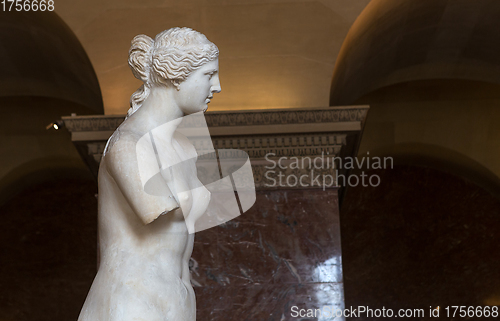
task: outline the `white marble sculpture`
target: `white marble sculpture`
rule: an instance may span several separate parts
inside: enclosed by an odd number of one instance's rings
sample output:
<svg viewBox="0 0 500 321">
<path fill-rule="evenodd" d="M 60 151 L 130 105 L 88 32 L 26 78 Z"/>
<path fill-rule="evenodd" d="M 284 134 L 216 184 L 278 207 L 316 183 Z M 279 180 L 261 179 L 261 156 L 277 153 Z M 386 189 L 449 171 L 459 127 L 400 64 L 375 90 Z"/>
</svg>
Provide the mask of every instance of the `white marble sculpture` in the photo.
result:
<svg viewBox="0 0 500 321">
<path fill-rule="evenodd" d="M 194 163 L 180 171 L 161 172 L 164 184 L 161 197 L 146 193 L 140 178 L 137 150 L 137 141 L 153 129 L 162 126 L 162 136 L 156 139 L 156 144 L 161 144 L 168 153 L 156 153 L 163 167 L 196 158 L 196 151 L 187 138 L 176 131 L 176 127 L 183 116 L 204 111 L 214 94 L 221 91 L 218 74 L 218 48 L 203 35 L 188 28 L 173 28 L 158 34 L 154 40 L 142 34 L 134 38 L 129 53 L 129 64 L 135 76 L 144 82 L 143 86 L 131 96 L 131 108 L 126 119 L 109 140 L 99 169 L 99 268 L 78 320 L 83 321 L 157 321 L 161 320 L 182 321 L 194 321 L 196 317 L 195 295 L 191 284 L 188 264 L 193 249 L 194 235 L 188 233 L 186 220 L 190 219 L 194 222 L 206 209 L 211 198 L 210 191 L 200 187 Z"/>
</svg>

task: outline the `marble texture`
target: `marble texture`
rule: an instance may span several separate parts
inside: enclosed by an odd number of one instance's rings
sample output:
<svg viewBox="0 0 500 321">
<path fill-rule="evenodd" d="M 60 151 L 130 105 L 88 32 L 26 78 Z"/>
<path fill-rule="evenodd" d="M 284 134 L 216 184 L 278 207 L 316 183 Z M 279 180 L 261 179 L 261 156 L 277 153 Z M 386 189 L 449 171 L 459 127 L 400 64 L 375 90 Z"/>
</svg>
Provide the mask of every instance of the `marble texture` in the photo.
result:
<svg viewBox="0 0 500 321">
<path fill-rule="evenodd" d="M 256 204 L 245 214 L 221 226 L 196 234 L 193 256 L 190 264 L 192 281 L 197 297 L 197 320 L 294 320 L 291 316 L 291 306 L 302 308 L 321 308 L 325 306 L 343 306 L 343 287 L 337 190 L 307 189 L 309 190 L 279 190 L 258 192 Z"/>
</svg>

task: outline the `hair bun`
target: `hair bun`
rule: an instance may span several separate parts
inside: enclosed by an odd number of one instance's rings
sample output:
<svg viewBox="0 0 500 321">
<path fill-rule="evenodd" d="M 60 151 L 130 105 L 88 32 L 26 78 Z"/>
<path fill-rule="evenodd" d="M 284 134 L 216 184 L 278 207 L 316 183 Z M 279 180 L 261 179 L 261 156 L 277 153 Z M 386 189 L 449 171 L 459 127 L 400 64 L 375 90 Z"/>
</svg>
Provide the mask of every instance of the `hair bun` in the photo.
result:
<svg viewBox="0 0 500 321">
<path fill-rule="evenodd" d="M 128 60 L 129 65 L 135 77 L 143 82 L 143 85 L 133 93 L 130 99 L 130 107 L 127 118 L 140 108 L 149 95 L 153 86 L 174 86 L 179 90 L 179 84 L 186 79 L 195 70 L 199 68 L 204 64 L 214 60 L 218 57 L 219 52 L 217 46 L 209 41 L 203 34 L 189 28 L 177 28 L 179 27 L 166 30 L 156 35 L 155 40 L 145 35 L 138 35 L 132 40 Z"/>
<path fill-rule="evenodd" d="M 131 45 L 129 52 L 128 63 L 133 73 L 136 78 L 141 80 L 145 83 L 149 82 L 149 71 L 151 67 L 151 52 L 154 43 L 153 39 L 146 35 L 138 35 L 132 40 Z"/>
</svg>

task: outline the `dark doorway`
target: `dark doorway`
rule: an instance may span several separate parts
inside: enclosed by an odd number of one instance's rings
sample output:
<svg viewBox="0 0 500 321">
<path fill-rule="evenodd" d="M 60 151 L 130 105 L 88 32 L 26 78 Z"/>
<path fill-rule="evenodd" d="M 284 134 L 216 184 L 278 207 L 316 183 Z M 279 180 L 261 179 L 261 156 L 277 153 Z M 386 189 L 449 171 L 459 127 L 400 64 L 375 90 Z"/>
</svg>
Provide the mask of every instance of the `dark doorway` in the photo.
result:
<svg viewBox="0 0 500 321">
<path fill-rule="evenodd" d="M 0 320 L 32 321 L 36 320 L 57 321 L 76 320 L 84 301 L 96 271 L 97 200 L 95 196 L 97 188 L 94 180 L 66 179 L 42 183 L 25 190 L 0 207 L 2 222 L 0 229 L 1 254 L 0 277 Z"/>
<path fill-rule="evenodd" d="M 419 320 L 427 320 L 429 307 L 453 305 L 475 306 L 496 305 L 500 304 L 500 279 L 497 274 L 500 269 L 500 247 L 498 236 L 500 228 L 500 201 L 474 183 L 443 171 L 417 166 L 400 166 L 385 170 L 371 170 L 364 173 L 380 175 L 381 183 L 378 187 L 352 187 L 348 189 L 341 212 L 342 243 L 346 306 L 368 306 L 373 309 L 423 308 L 426 312 L 426 317 Z M 374 318 L 352 318 L 349 320 L 371 320 Z"/>
</svg>

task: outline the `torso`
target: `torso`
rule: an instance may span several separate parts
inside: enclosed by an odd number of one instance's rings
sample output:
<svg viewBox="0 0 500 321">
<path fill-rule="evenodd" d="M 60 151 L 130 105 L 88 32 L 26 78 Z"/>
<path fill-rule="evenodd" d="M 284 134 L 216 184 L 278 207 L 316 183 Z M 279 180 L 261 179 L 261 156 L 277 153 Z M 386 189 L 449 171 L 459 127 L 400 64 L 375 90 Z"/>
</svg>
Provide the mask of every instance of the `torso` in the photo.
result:
<svg viewBox="0 0 500 321">
<path fill-rule="evenodd" d="M 195 296 L 191 285 L 188 264 L 193 249 L 194 235 L 188 233 L 182 210 L 179 208 L 159 217 L 150 224 L 144 225 L 134 212 L 106 167 L 104 155 L 99 173 L 99 234 L 100 264 L 98 272 L 81 313 L 78 321 L 108 321 L 145 320 L 149 321 L 170 320 L 195 321 Z M 194 200 L 207 198 L 208 189 L 190 190 L 199 185 L 194 161 L 191 161 L 184 172 L 175 172 L 172 178 L 175 182 L 176 187 L 186 191 L 179 200 L 182 208 L 190 211 L 189 215 L 201 215 L 192 211 Z M 192 145 L 185 138 L 172 139 L 169 158 L 176 157 L 182 162 L 192 158 Z M 121 144 L 118 138 L 114 144 Z M 128 133 L 122 132 L 122 136 Z"/>
</svg>

